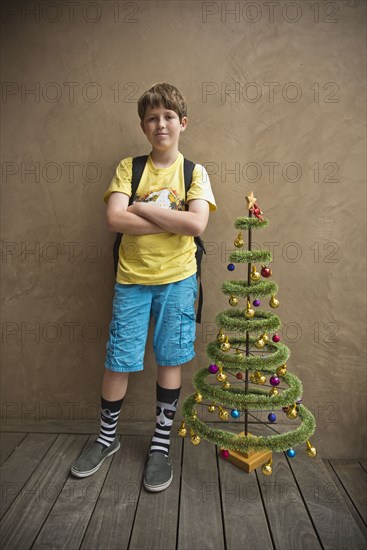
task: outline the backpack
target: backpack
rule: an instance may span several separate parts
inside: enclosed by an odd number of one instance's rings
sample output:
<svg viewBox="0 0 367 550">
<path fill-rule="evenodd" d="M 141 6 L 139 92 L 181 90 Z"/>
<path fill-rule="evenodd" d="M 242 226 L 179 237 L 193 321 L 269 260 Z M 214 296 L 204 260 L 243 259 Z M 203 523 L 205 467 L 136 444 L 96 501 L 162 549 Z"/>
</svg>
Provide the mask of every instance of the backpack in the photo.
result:
<svg viewBox="0 0 367 550">
<path fill-rule="evenodd" d="M 197 267 L 197 273 L 196 275 L 199 280 L 199 290 L 198 307 L 196 317 L 196 322 L 201 324 L 201 314 L 203 303 L 203 290 L 201 280 L 201 264 L 203 255 L 206 251 L 202 239 L 198 236 L 193 238 L 196 245 L 196 250 L 195 254 Z M 134 198 L 141 178 L 148 158 L 147 154 L 139 157 L 133 157 L 132 172 L 132 190 L 129 202 L 129 207 L 133 202 Z M 195 165 L 196 164 L 184 157 L 184 171 L 185 193 L 185 200 L 192 181 L 192 176 Z M 113 253 L 115 274 L 117 274 L 119 253 L 119 249 L 122 237 L 122 233 L 117 233 L 113 247 Z"/>
</svg>

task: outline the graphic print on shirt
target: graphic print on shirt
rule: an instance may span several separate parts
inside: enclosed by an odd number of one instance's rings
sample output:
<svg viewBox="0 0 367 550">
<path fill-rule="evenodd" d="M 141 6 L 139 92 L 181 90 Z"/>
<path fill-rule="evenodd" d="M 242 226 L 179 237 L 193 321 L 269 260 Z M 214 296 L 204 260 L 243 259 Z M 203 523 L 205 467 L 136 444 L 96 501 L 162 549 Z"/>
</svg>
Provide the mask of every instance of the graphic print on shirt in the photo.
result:
<svg viewBox="0 0 367 550">
<path fill-rule="evenodd" d="M 134 202 L 144 202 L 153 203 L 158 207 L 170 209 L 175 210 L 185 210 L 185 201 L 178 195 L 177 191 L 168 187 L 163 188 L 155 191 L 150 191 L 144 195 L 140 195 L 136 193 Z"/>
</svg>

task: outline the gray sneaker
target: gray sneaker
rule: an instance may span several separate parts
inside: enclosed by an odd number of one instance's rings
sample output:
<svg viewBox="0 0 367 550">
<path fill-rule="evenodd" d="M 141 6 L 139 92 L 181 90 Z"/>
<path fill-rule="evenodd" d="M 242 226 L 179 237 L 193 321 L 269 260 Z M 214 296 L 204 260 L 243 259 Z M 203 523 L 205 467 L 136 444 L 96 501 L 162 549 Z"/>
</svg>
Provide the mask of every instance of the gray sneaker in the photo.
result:
<svg viewBox="0 0 367 550">
<path fill-rule="evenodd" d="M 170 459 L 160 452 L 154 452 L 148 456 L 145 466 L 143 483 L 145 488 L 149 491 L 154 492 L 158 492 L 167 488 L 173 480 L 173 467 Z"/>
<path fill-rule="evenodd" d="M 91 475 L 98 470 L 106 458 L 110 456 L 120 449 L 120 444 L 119 439 L 116 437 L 109 447 L 105 447 L 95 441 L 92 445 L 84 451 L 74 463 L 71 468 L 71 473 L 77 477 L 86 477 Z"/>
</svg>

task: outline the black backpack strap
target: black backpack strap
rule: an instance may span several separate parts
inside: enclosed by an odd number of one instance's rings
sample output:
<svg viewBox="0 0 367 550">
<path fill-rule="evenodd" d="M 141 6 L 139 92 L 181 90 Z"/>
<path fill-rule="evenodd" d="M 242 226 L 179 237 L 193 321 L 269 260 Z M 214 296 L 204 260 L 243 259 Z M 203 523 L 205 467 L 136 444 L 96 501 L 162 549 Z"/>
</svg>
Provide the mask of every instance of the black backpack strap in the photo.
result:
<svg viewBox="0 0 367 550">
<path fill-rule="evenodd" d="M 147 155 L 142 155 L 144 156 L 134 157 L 132 163 L 132 170 L 131 191 L 131 195 L 129 201 L 129 206 L 131 205 L 135 197 L 136 192 L 144 170 L 148 157 Z M 115 270 L 115 274 L 117 274 L 119 253 L 119 249 L 122 237 L 122 233 L 117 233 L 113 247 L 114 266 Z"/>
<path fill-rule="evenodd" d="M 185 199 L 191 185 L 192 181 L 193 172 L 195 167 L 195 163 L 185 158 L 184 159 L 184 167 L 183 165 L 184 171 L 185 192 Z"/>
<path fill-rule="evenodd" d="M 144 170 L 148 158 L 147 154 L 142 156 L 134 157 L 132 165 L 132 181 L 131 183 L 132 187 L 131 194 L 129 202 L 129 205 L 131 205 L 135 197 L 136 192 Z"/>
<path fill-rule="evenodd" d="M 201 323 L 201 315 L 203 303 L 203 289 L 201 279 L 201 267 L 202 257 L 205 252 L 206 255 L 206 251 L 202 239 L 198 236 L 193 238 L 196 245 L 196 254 L 195 252 L 197 267 L 197 279 L 199 279 L 199 290 L 198 305 L 196 319 L 197 323 Z"/>
<path fill-rule="evenodd" d="M 200 324 L 201 324 L 201 316 L 203 304 L 203 290 L 202 285 L 201 278 L 200 276 L 199 287 L 199 292 L 198 305 L 196 317 L 196 322 Z"/>
<path fill-rule="evenodd" d="M 203 253 L 207 254 L 203 242 L 199 236 L 193 238 L 196 245 L 196 254 L 195 252 L 197 267 L 197 277 L 199 280 L 199 289 L 198 306 L 196 318 L 196 323 L 201 323 L 201 315 L 203 303 L 203 290 L 201 280 L 201 264 Z M 185 192 L 185 200 L 192 182 L 193 172 L 196 164 L 184 157 L 184 170 Z"/>
</svg>

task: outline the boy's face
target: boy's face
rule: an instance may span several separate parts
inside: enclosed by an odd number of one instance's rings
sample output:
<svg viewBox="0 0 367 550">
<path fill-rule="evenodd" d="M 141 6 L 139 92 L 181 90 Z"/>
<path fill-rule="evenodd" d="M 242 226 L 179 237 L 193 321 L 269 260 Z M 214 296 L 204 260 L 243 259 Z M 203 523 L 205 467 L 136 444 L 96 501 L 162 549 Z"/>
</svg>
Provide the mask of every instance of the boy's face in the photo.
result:
<svg viewBox="0 0 367 550">
<path fill-rule="evenodd" d="M 183 117 L 181 123 L 177 112 L 167 109 L 163 104 L 158 107 L 148 107 L 143 121 L 141 121 L 141 126 L 148 140 L 154 149 L 163 152 L 172 149 L 178 149 L 178 144 L 180 135 L 185 129 L 187 125 L 187 117 Z"/>
</svg>

